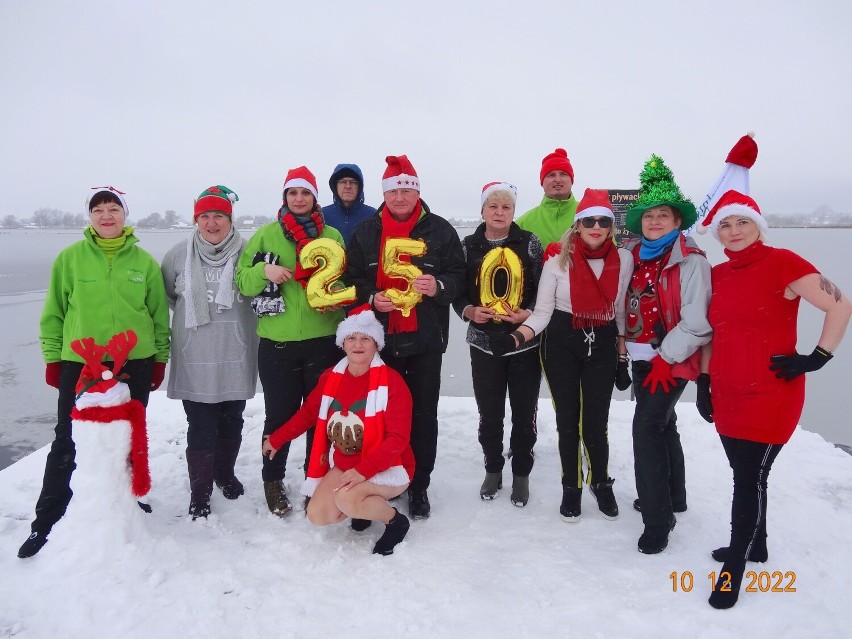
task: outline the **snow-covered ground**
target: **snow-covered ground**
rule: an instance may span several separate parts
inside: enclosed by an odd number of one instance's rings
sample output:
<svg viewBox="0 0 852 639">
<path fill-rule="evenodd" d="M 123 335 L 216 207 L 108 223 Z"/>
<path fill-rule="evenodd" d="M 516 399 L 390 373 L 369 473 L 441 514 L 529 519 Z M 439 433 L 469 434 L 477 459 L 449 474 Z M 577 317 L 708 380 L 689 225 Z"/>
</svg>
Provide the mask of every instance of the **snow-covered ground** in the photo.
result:
<svg viewBox="0 0 852 639">
<path fill-rule="evenodd" d="M 248 494 L 231 503 L 216 490 L 210 520 L 192 522 L 185 516 L 189 491 L 184 458 L 185 426 L 181 405 L 156 391 L 149 406 L 153 514 L 137 519 L 128 540 L 114 534 L 119 527 L 107 511 L 96 527 L 75 521 L 74 507 L 92 496 L 79 491 L 42 552 L 25 561 L 14 556 L 27 535 L 42 475 L 46 447 L 0 472 L 0 636 L 6 637 L 480 637 L 837 637 L 848 633 L 852 556 L 852 458 L 812 433 L 799 429 L 776 462 L 769 484 L 769 562 L 747 566 L 757 573 L 783 573 L 775 582 L 796 592 L 744 592 L 734 610 L 716 612 L 706 602 L 710 586 L 707 574 L 720 570 L 708 551 L 727 542 L 731 488 L 730 471 L 713 428 L 702 421 L 691 403 L 679 406 L 680 426 L 687 462 L 689 510 L 680 516 L 666 552 L 648 557 L 635 550 L 642 519 L 630 506 L 635 495 L 630 430 L 632 403 L 613 401 L 610 424 L 611 468 L 622 516 L 616 521 L 604 520 L 586 491 L 581 522 L 566 524 L 557 516 L 561 493 L 553 411 L 547 399 L 540 402 L 538 458 L 531 479 L 531 501 L 524 509 L 509 504 L 510 471 L 503 473 L 506 486 L 494 502 L 481 502 L 477 493 L 484 473 L 476 437 L 477 413 L 472 398 L 441 398 L 439 455 L 431 490 L 433 517 L 413 523 L 408 537 L 389 558 L 369 553 L 382 525 L 355 534 L 346 523 L 321 530 L 310 525 L 299 510 L 282 521 L 267 512 L 261 487 L 259 445 L 263 414 L 262 396 L 248 403 L 244 445 L 236 467 Z M 291 495 L 297 496 L 304 448 L 300 441 L 293 445 L 287 481 Z"/>
</svg>

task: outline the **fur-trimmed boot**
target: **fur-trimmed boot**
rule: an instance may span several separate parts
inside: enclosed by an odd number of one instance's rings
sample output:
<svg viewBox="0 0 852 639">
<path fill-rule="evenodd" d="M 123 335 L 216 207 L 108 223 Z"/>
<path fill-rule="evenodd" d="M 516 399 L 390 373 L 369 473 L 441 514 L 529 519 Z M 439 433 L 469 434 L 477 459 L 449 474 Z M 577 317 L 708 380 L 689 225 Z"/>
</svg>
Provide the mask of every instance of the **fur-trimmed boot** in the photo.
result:
<svg viewBox="0 0 852 639">
<path fill-rule="evenodd" d="M 220 488 L 227 499 L 232 500 L 236 499 L 245 492 L 244 487 L 234 473 L 235 464 L 239 453 L 241 443 L 241 439 L 233 440 L 227 440 L 219 439 L 216 454 L 216 458 L 214 474 L 215 485 Z"/>
<path fill-rule="evenodd" d="M 192 451 L 186 450 L 186 457 L 190 482 L 191 498 L 188 513 L 194 520 L 200 517 L 206 518 L 210 513 L 210 500 L 212 492 L 215 459 L 216 455 L 214 451 Z"/>
</svg>

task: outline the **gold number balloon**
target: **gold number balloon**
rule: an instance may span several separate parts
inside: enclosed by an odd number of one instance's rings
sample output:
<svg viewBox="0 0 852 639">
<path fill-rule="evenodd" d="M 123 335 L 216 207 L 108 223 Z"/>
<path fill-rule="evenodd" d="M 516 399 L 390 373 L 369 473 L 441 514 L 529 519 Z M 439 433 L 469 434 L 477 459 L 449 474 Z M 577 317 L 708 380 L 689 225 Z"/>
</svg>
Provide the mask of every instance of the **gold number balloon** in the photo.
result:
<svg viewBox="0 0 852 639">
<path fill-rule="evenodd" d="M 354 286 L 344 287 L 339 280 L 345 270 L 346 261 L 344 248 L 330 238 L 317 238 L 305 245 L 298 256 L 302 268 L 317 268 L 309 279 L 305 290 L 309 305 L 318 310 L 348 304 L 356 299 L 356 290 Z"/>
<path fill-rule="evenodd" d="M 524 284 L 522 262 L 512 249 L 504 247 L 496 247 L 488 252 L 485 256 L 480 267 L 479 278 L 479 285 L 480 301 L 482 305 L 493 310 L 500 315 L 505 315 L 508 309 L 518 311 L 522 297 Z M 501 295 L 497 295 L 494 290 L 495 276 L 499 270 L 505 271 L 507 283 L 506 291 Z M 495 318 L 496 322 L 502 321 Z"/>
<path fill-rule="evenodd" d="M 389 288 L 383 292 L 405 318 L 409 316 L 412 308 L 422 300 L 422 295 L 413 289 L 412 283 L 415 278 L 423 273 L 419 268 L 408 262 L 401 261 L 399 257 L 403 255 L 420 257 L 426 254 L 427 248 L 424 241 L 407 238 L 388 238 L 385 243 L 382 263 L 384 272 L 388 277 L 404 279 L 407 283 L 406 289 Z"/>
</svg>

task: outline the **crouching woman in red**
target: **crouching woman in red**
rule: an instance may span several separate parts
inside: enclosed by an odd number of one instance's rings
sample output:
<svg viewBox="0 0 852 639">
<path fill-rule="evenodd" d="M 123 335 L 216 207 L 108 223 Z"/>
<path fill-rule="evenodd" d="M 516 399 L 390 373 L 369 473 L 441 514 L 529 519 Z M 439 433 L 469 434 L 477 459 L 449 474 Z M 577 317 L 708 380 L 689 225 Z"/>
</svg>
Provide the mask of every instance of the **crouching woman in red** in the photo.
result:
<svg viewBox="0 0 852 639">
<path fill-rule="evenodd" d="M 412 402 L 410 393 L 401 376 L 383 362 L 377 353 L 384 345 L 384 332 L 374 313 L 364 305 L 337 326 L 336 342 L 347 355 L 338 364 L 323 373 L 317 385 L 296 414 L 283 425 L 263 440 L 263 454 L 272 457 L 281 446 L 317 425 L 306 478 L 302 493 L 311 498 L 306 513 L 311 523 L 321 526 L 338 523 L 351 516 L 353 530 L 365 530 L 374 519 L 386 524 L 385 531 L 374 546 L 373 554 L 392 555 L 395 546 L 403 540 L 409 528 L 409 519 L 387 503 L 406 490 L 414 474 L 414 458 L 409 442 L 411 426 Z M 329 446 L 333 446 L 333 467 L 329 462 Z"/>
<path fill-rule="evenodd" d="M 703 349 L 702 372 L 698 380 L 697 406 L 706 421 L 714 421 L 733 473 L 734 488 L 731 512 L 731 533 L 729 545 L 712 551 L 713 558 L 724 563 L 718 579 L 708 603 L 715 608 L 731 608 L 737 601 L 746 561 L 766 562 L 768 555 L 766 541 L 767 479 L 773 462 L 796 428 L 802 411 L 805 393 L 805 373 L 817 370 L 827 363 L 844 336 L 852 310 L 851 302 L 809 262 L 788 250 L 766 246 L 762 241 L 767 225 L 754 199 L 735 191 L 727 191 L 708 215 L 700 230 L 708 230 L 723 244 L 728 260 L 712 268 L 712 295 L 708 316 L 714 332 L 711 343 Z M 798 307 L 802 298 L 825 313 L 822 332 L 813 353 L 806 355 L 796 353 Z"/>
</svg>

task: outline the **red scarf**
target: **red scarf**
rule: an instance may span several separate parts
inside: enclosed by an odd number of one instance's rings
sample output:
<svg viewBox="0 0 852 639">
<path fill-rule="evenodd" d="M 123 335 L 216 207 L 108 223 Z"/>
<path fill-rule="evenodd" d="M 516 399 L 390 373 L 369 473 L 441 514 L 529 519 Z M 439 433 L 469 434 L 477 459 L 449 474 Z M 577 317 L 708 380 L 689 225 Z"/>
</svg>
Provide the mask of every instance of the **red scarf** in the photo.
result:
<svg viewBox="0 0 852 639">
<path fill-rule="evenodd" d="M 294 278 L 305 288 L 316 267 L 308 269 L 303 268 L 300 263 L 299 256 L 303 247 L 312 240 L 322 236 L 324 221 L 320 208 L 317 204 L 308 216 L 297 216 L 284 206 L 279 210 L 278 219 L 286 238 L 296 244 L 296 260 L 294 274 Z"/>
<path fill-rule="evenodd" d="M 605 241 L 602 246 L 594 250 L 588 247 L 578 235 L 574 240 L 573 264 L 569 271 L 570 293 L 574 328 L 590 328 L 607 324 L 614 318 L 614 304 L 617 293 L 620 268 L 620 261 L 617 248 L 610 240 Z M 587 261 L 591 259 L 604 259 L 603 271 L 598 279 Z"/>
<path fill-rule="evenodd" d="M 376 282 L 377 288 L 383 291 L 393 287 L 403 291 L 407 289 L 409 284 L 405 279 L 388 277 L 384 271 L 383 259 L 385 243 L 388 238 L 409 238 L 412 231 L 420 217 L 422 208 L 419 200 L 413 212 L 407 220 L 400 222 L 391 215 L 386 206 L 381 210 L 382 232 L 381 241 L 379 249 L 379 265 Z M 414 332 L 418 329 L 416 307 L 412 309 L 407 318 L 398 310 L 389 312 L 388 333 Z M 399 260 L 410 262 L 410 257 L 402 255 Z"/>
</svg>

